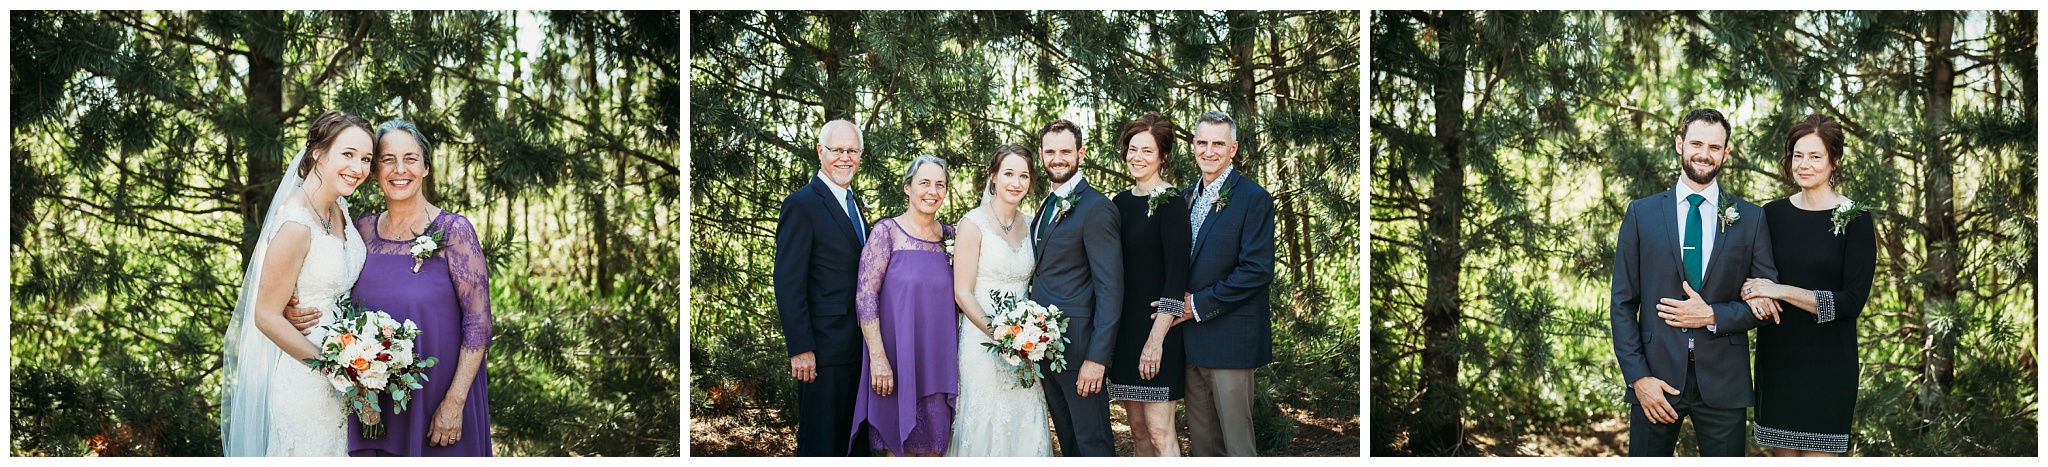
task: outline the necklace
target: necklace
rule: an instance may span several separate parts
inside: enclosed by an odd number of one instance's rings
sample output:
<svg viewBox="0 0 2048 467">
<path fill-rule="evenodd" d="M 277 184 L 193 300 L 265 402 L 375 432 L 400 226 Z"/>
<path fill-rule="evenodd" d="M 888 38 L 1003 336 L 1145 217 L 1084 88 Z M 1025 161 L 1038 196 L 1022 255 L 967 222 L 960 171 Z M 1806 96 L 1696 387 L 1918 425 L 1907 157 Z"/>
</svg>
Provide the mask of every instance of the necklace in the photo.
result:
<svg viewBox="0 0 2048 467">
<path fill-rule="evenodd" d="M 332 228 L 331 225 L 331 219 L 333 218 L 328 215 L 332 206 L 328 209 L 323 209 L 315 212 L 316 217 L 320 222 L 323 228 L 322 235 L 331 235 Z"/>
<path fill-rule="evenodd" d="M 386 216 L 380 217 L 380 220 L 387 218 L 394 219 L 389 223 L 403 233 L 410 234 L 414 237 L 424 234 L 427 227 L 423 225 L 419 230 L 420 233 L 416 234 L 411 233 L 415 231 L 407 226 L 413 223 L 409 222 L 399 222 L 392 216 L 388 216 L 388 212 Z M 431 225 L 431 220 L 432 216 L 429 216 L 429 225 Z M 380 232 L 382 227 L 380 226 Z"/>
<path fill-rule="evenodd" d="M 1011 232 L 1016 222 L 1016 216 L 1013 214 L 1008 222 L 1005 222 L 1000 219 L 997 219 L 997 223 L 1005 235 Z"/>
</svg>

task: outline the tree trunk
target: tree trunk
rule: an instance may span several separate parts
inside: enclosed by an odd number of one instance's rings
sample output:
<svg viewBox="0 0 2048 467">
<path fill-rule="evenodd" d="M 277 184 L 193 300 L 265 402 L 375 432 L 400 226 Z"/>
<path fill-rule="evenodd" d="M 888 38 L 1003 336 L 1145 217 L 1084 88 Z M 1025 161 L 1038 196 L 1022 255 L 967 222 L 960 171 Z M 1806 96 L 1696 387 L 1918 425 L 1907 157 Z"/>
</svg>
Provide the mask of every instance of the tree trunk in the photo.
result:
<svg viewBox="0 0 2048 467">
<path fill-rule="evenodd" d="M 1948 123 L 1955 82 L 1953 57 L 1949 56 L 1955 24 L 1952 12 L 1934 12 L 1928 17 L 1926 51 L 1926 101 L 1921 138 L 1927 145 L 1925 158 L 1923 203 L 1928 254 L 1927 272 L 1931 282 L 1920 304 L 1922 328 L 1926 330 L 1922 356 L 1923 361 L 1917 405 L 1920 430 L 1929 429 L 1941 410 L 1942 400 L 1952 387 L 1954 378 L 1955 336 L 1953 325 L 1936 323 L 1938 317 L 1953 314 L 1959 283 L 1958 223 L 1955 217 L 1954 196 L 1954 155 L 1950 154 L 1944 134 Z"/>
<path fill-rule="evenodd" d="M 1460 269 L 1464 253 L 1461 243 L 1461 212 L 1465 204 L 1464 171 L 1462 157 L 1465 74 L 1465 42 L 1471 22 L 1468 12 L 1447 12 L 1433 25 L 1439 32 L 1440 51 L 1434 67 L 1433 100 L 1435 107 L 1435 139 L 1443 162 L 1433 176 L 1425 218 L 1424 259 L 1427 281 L 1423 312 L 1424 349 L 1422 353 L 1422 420 L 1417 428 L 1415 450 L 1421 453 L 1441 453 L 1457 449 L 1463 445 L 1461 416 L 1465 399 L 1458 381 L 1461 353 L 1457 348 L 1461 315 L 1459 300 Z"/>
<path fill-rule="evenodd" d="M 280 158 L 297 155 L 298 144 L 281 144 L 283 101 L 283 47 L 286 41 L 249 40 L 245 37 L 248 53 L 247 59 L 248 73 L 244 96 L 248 106 L 258 117 L 250 132 L 240 135 L 243 141 L 240 145 L 252 155 L 245 159 L 245 186 L 258 188 L 244 190 L 241 194 L 244 233 L 239 247 L 246 267 L 265 221 L 266 212 L 275 191 L 274 186 L 281 177 L 284 167 Z M 287 29 L 280 11 L 252 11 L 243 13 L 252 25 L 244 34 L 276 34 Z"/>
<path fill-rule="evenodd" d="M 1251 159 L 1256 159 L 1257 138 L 1252 138 L 1243 131 L 1246 123 L 1257 120 L 1258 107 L 1255 100 L 1256 82 L 1253 68 L 1254 53 L 1261 12 L 1232 10 L 1225 13 L 1228 25 L 1229 59 L 1232 66 L 1231 89 L 1228 97 L 1232 119 L 1237 122 L 1239 133 L 1237 137 L 1239 148 L 1233 164 L 1239 167 L 1256 166 Z"/>
</svg>

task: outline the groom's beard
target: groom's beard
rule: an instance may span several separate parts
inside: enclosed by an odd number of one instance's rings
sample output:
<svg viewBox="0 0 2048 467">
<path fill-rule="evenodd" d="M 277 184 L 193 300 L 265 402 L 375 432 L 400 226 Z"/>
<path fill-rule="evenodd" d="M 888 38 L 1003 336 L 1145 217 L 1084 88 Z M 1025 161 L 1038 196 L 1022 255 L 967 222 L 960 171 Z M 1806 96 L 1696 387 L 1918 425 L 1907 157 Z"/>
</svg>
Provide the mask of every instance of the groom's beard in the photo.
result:
<svg viewBox="0 0 2048 467">
<path fill-rule="evenodd" d="M 1063 174 L 1055 168 L 1048 167 L 1048 180 L 1055 184 L 1063 184 L 1070 180 L 1078 171 L 1069 166 L 1067 171 Z"/>
<path fill-rule="evenodd" d="M 1715 180 L 1722 169 L 1722 165 L 1715 165 L 1713 169 L 1703 174 L 1698 172 L 1692 163 L 1687 162 L 1682 164 L 1683 170 L 1688 179 L 1697 184 L 1706 185 Z"/>
</svg>

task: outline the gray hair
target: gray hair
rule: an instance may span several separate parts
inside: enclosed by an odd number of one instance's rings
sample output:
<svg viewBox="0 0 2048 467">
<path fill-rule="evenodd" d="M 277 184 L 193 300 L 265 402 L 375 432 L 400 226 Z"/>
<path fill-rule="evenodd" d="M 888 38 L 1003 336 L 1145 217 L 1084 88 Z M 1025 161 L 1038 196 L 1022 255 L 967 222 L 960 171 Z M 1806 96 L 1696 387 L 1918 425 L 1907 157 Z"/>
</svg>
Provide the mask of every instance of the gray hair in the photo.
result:
<svg viewBox="0 0 2048 467">
<path fill-rule="evenodd" d="M 926 164 L 936 164 L 941 168 L 942 172 L 948 170 L 946 162 L 944 160 L 932 155 L 920 155 L 910 161 L 905 170 L 901 184 L 904 185 L 909 185 L 920 167 Z"/>
<path fill-rule="evenodd" d="M 1234 121 L 1229 115 L 1219 111 L 1210 111 L 1201 115 L 1198 119 L 1197 125 L 1204 124 L 1227 124 L 1230 129 L 1230 141 L 1237 141 L 1237 126 Z"/>
<path fill-rule="evenodd" d="M 864 140 L 864 136 L 857 126 L 845 119 L 837 119 L 828 122 L 821 126 L 818 132 L 817 143 L 818 147 L 824 147 L 828 136 L 836 124 L 840 124 L 844 126 L 855 133 L 859 145 L 859 149 L 864 149 L 865 145 Z"/>
<path fill-rule="evenodd" d="M 400 119 L 394 119 L 381 123 L 376 129 L 375 136 L 378 143 L 377 152 L 382 152 L 381 142 L 386 134 L 399 131 L 407 132 L 417 143 L 421 149 L 422 160 L 429 160 L 431 152 L 430 142 L 416 125 L 408 121 Z M 431 167 L 430 161 L 427 166 Z"/>
</svg>

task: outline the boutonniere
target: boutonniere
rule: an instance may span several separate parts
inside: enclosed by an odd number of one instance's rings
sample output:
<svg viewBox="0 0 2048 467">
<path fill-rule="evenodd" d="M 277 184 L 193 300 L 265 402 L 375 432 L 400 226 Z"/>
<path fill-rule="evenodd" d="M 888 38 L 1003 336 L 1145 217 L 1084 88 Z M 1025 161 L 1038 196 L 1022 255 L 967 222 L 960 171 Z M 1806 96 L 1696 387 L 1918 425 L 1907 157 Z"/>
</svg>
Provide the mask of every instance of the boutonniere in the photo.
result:
<svg viewBox="0 0 2048 467">
<path fill-rule="evenodd" d="M 1725 232 L 1727 227 L 1741 219 L 1740 213 L 1734 203 L 1734 198 L 1722 192 L 1718 205 L 1725 207 L 1719 215 L 1720 225 L 1720 232 Z"/>
<path fill-rule="evenodd" d="M 1227 206 L 1231 195 L 1231 185 L 1226 183 L 1218 192 L 1218 197 L 1214 202 L 1212 206 L 1213 211 L 1219 212 Z"/>
<path fill-rule="evenodd" d="M 1155 191 L 1148 196 L 1146 216 L 1151 217 L 1158 207 L 1162 206 L 1171 202 L 1174 197 L 1179 196 L 1179 189 L 1170 186 Z"/>
<path fill-rule="evenodd" d="M 1833 225 L 1832 233 L 1837 236 L 1841 236 L 1847 225 L 1862 213 L 1871 210 L 1870 206 L 1861 205 L 1855 204 L 1852 200 L 1844 199 L 1832 212 L 1830 217 Z"/>
<path fill-rule="evenodd" d="M 1070 212 L 1073 207 L 1073 201 L 1069 198 L 1061 198 L 1054 207 L 1055 210 L 1053 216 L 1055 222 L 1063 221 Z"/>
<path fill-rule="evenodd" d="M 446 247 L 445 242 L 445 232 L 434 225 L 430 224 L 428 228 L 411 242 L 410 251 L 415 260 L 415 264 L 412 270 L 415 275 L 419 272 L 425 260 L 429 258 Z"/>
</svg>

